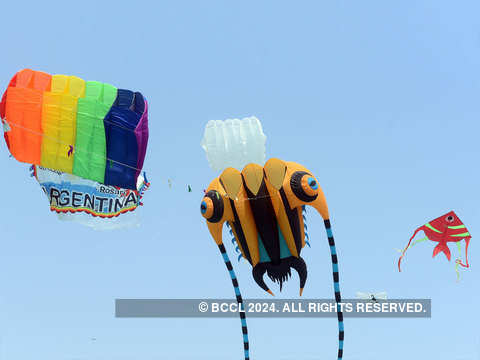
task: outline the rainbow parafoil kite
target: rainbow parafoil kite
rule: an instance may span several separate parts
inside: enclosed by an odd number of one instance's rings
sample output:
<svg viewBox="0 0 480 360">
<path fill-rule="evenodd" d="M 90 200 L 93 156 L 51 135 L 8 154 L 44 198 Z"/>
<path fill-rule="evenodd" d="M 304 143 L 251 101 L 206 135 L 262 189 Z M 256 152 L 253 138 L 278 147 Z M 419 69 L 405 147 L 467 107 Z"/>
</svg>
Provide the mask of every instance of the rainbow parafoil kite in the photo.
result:
<svg viewBox="0 0 480 360">
<path fill-rule="evenodd" d="M 74 76 L 48 74 L 43 72 L 25 69 L 18 72 L 11 80 L 0 102 L 0 115 L 3 124 L 5 141 L 13 157 L 19 161 L 33 165 L 34 174 L 49 198 L 52 210 L 65 213 L 81 212 L 104 218 L 110 218 L 136 208 L 140 203 L 141 194 L 148 184 L 141 174 L 148 144 L 148 103 L 141 93 L 117 88 L 104 82 L 86 81 Z"/>
</svg>

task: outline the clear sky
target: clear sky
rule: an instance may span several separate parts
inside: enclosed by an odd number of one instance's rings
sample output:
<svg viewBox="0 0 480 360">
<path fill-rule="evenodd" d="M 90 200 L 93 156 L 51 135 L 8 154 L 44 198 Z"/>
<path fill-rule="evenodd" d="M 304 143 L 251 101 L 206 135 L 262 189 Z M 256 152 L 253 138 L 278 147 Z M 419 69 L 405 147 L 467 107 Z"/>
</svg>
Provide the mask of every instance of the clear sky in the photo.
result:
<svg viewBox="0 0 480 360">
<path fill-rule="evenodd" d="M 240 4 L 223 1 L 28 1 L 2 2 L 0 87 L 4 89 L 15 72 L 27 67 L 52 73 L 73 75 L 143 92 L 150 103 L 150 140 L 145 166 L 152 186 L 145 196 L 141 228 L 116 232 L 96 232 L 82 226 L 58 221 L 35 180 L 29 177 L 28 166 L 10 158 L 3 140 L 0 145 L 0 185 L 3 190 L 0 211 L 0 360 L 230 360 L 243 359 L 239 319 L 114 319 L 114 298 L 233 298 L 233 290 L 222 260 L 199 211 L 203 190 L 217 174 L 210 169 L 200 143 L 207 120 L 258 116 L 267 136 L 267 156 L 303 163 L 317 176 L 328 200 L 339 257 L 342 297 L 353 298 L 356 291 L 387 291 L 390 298 L 432 298 L 432 319 L 345 319 L 345 360 L 456 359 L 480 359 L 478 327 L 480 297 L 478 244 L 480 233 L 480 124 L 480 4 L 476 1 L 453 2 L 433 0 L 402 2 L 368 1 L 244 1 Z M 248 319 L 252 360 L 336 359 L 337 319 Z M 433 242 L 421 243 L 407 253 L 402 273 L 398 273 L 396 248 L 403 248 L 416 227 L 454 209 L 473 235 L 470 250 L 471 269 L 462 272 L 462 282 L 456 283 L 453 260 L 449 264 L 443 253 L 432 260 Z M 312 210 L 307 213 L 312 246 L 302 252 L 310 270 L 304 297 L 333 298 L 329 250 L 321 217 Z M 233 261 L 245 299 L 267 297 L 251 278 L 250 265 Z M 295 274 L 281 296 L 297 297 L 298 280 Z M 226 249 L 235 257 L 228 240 Z"/>
</svg>

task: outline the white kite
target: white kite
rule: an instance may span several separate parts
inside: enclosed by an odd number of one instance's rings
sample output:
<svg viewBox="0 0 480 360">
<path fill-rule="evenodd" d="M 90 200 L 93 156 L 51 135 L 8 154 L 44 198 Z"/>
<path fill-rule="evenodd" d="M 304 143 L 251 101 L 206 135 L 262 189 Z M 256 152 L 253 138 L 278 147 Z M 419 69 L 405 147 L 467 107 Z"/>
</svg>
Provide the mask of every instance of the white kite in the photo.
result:
<svg viewBox="0 0 480 360">
<path fill-rule="evenodd" d="M 241 171 L 246 164 L 253 163 L 264 165 L 266 158 L 266 137 L 263 131 L 261 122 L 255 116 L 243 118 L 244 119 L 211 120 L 206 124 L 203 138 L 201 142 L 201 147 L 205 150 L 207 158 L 211 168 L 215 171 L 221 171 L 231 166 Z"/>
</svg>

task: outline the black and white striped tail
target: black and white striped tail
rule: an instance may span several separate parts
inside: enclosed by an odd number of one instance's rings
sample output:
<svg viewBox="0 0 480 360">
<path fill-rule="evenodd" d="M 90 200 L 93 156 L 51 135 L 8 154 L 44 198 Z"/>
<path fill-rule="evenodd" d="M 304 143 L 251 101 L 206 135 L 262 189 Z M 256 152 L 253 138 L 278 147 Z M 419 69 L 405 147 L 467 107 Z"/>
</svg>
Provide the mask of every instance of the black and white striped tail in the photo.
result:
<svg viewBox="0 0 480 360">
<path fill-rule="evenodd" d="M 230 275 L 235 292 L 237 302 L 239 306 L 243 306 L 243 302 L 239 287 L 238 281 L 227 253 L 225 248 L 223 244 L 218 245 L 218 246 Z M 243 339 L 245 360 L 249 360 L 249 349 L 248 332 L 246 320 L 245 312 L 241 311 L 243 312 L 239 312 L 242 326 Z"/>
<path fill-rule="evenodd" d="M 341 296 L 339 283 L 338 262 L 333 234 L 331 229 L 331 225 L 329 219 L 324 221 L 324 223 L 328 238 L 331 254 L 332 263 L 333 271 L 333 276 L 335 295 L 335 300 L 337 304 L 337 313 L 339 333 L 338 359 L 339 360 L 343 358 L 344 329 L 343 316 L 339 303 L 341 302 Z"/>
</svg>

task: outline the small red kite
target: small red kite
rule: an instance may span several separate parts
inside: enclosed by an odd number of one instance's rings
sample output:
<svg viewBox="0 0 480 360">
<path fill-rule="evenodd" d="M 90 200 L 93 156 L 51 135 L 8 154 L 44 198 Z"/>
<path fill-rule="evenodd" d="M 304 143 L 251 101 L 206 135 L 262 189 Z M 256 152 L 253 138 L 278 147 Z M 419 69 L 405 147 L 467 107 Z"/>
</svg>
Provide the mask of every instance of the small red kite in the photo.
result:
<svg viewBox="0 0 480 360">
<path fill-rule="evenodd" d="M 410 239 L 407 246 L 403 251 L 398 261 L 398 268 L 401 272 L 400 265 L 401 261 L 406 251 L 411 245 L 413 239 L 419 231 L 423 231 L 427 235 L 423 238 L 414 242 L 412 246 L 416 243 L 427 240 L 438 242 L 438 245 L 434 248 L 432 258 L 442 251 L 450 262 L 451 254 L 447 244 L 449 242 L 457 243 L 458 248 L 460 249 L 460 241 L 465 240 L 465 254 L 466 264 L 463 264 L 460 259 L 456 259 L 456 264 L 467 268 L 469 267 L 468 258 L 468 248 L 471 236 L 466 227 L 454 212 L 455 211 L 451 211 L 446 214 L 435 219 L 416 229 L 413 235 Z"/>
</svg>

